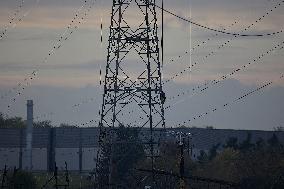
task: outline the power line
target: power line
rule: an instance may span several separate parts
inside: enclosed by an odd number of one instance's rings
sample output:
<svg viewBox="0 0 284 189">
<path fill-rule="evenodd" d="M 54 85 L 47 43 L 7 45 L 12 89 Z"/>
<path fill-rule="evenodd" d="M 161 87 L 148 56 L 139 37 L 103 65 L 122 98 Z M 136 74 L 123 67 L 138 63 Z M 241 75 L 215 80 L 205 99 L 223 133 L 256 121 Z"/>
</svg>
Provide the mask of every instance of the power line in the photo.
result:
<svg viewBox="0 0 284 189">
<path fill-rule="evenodd" d="M 229 76 L 231 76 L 240 71 L 243 69 L 250 67 L 248 66 L 255 63 L 263 58 L 264 58 L 264 56 L 268 55 L 278 48 L 282 45 L 284 44 L 284 41 L 280 43 L 272 48 L 268 50 L 264 53 L 257 57 L 247 64 L 242 66 L 239 68 L 235 69 L 229 74 L 222 76 L 220 81 L 219 79 L 219 82 L 217 79 L 212 81 L 212 86 L 213 84 L 217 84 L 223 80 L 224 80 Z M 200 86 L 193 88 L 192 91 L 194 92 L 190 97 L 194 96 L 194 94 L 198 94 L 197 91 L 200 90 L 200 92 L 204 92 L 208 87 L 209 89 L 209 83 L 208 83 L 204 85 L 206 88 L 202 89 L 202 87 Z M 188 91 L 180 93 L 179 94 L 168 98 L 168 100 L 172 100 L 176 98 L 184 95 L 190 92 L 190 90 L 188 90 Z M 179 102 L 172 105 L 167 106 L 165 109 L 168 109 L 177 104 L 182 102 L 183 101 L 179 101 Z M 133 110 L 128 112 L 129 115 L 134 112 Z M 282 47 L 279 49 L 283 49 L 283 47 Z M 143 119 L 142 117 L 139 118 Z M 138 120 L 134 121 L 137 122 L 137 121 Z"/>
<path fill-rule="evenodd" d="M 178 97 L 183 96 L 190 93 L 190 92 L 194 92 L 193 93 L 190 97 L 194 96 L 194 95 L 199 93 L 197 92 L 205 92 L 211 86 L 219 84 L 222 81 L 226 79 L 247 68 L 251 65 L 255 64 L 260 63 L 259 61 L 266 56 L 270 55 L 273 52 L 278 49 L 281 50 L 279 49 L 283 48 L 284 41 L 281 42 L 270 49 L 263 53 L 258 56 L 251 61 L 250 60 L 247 64 L 240 66 L 242 67 L 235 68 L 229 73 L 222 76 L 218 79 L 215 79 L 210 82 L 206 83 L 202 85 L 198 85 L 198 86 L 193 88 L 193 89 L 182 92 L 174 96 L 167 98 L 170 100 L 172 100 Z M 165 108 L 167 109 L 171 107 L 169 106 Z M 180 100 L 179 104 L 181 102 Z M 175 103 L 174 105 L 176 105 Z"/>
<path fill-rule="evenodd" d="M 244 94 L 241 96 L 231 101 L 224 104 L 219 107 L 212 108 L 212 109 L 206 112 L 193 117 L 191 119 L 187 120 L 182 123 L 180 123 L 177 125 L 175 126 L 180 126 L 184 124 L 189 123 L 198 119 L 204 118 L 205 117 L 212 113 L 214 113 L 218 110 L 225 109 L 234 104 L 239 102 L 249 96 L 253 95 L 253 94 L 258 92 L 269 86 L 270 86 L 277 81 L 283 79 L 284 77 L 284 75 L 281 75 L 278 79 L 278 80 L 268 82 L 253 90 Z"/>
<path fill-rule="evenodd" d="M 283 32 L 283 30 L 278 31 L 276 32 L 261 34 L 248 34 L 234 33 L 220 30 L 212 28 L 208 26 L 203 25 L 188 19 L 178 15 L 166 9 L 161 9 L 163 8 L 158 5 L 153 3 L 151 3 L 155 6 L 161 10 L 162 10 L 167 13 L 179 19 L 189 23 L 205 29 L 208 30 L 213 31 L 219 33 L 230 35 L 244 37 L 260 37 L 271 36 L 276 35 Z M 283 2 L 284 4 L 284 1 L 282 1 L 277 5 L 280 6 Z M 269 10 L 272 12 L 273 10 L 274 9 Z M 257 20 L 256 23 L 258 22 Z"/>
<path fill-rule="evenodd" d="M 87 4 L 87 2 L 88 1 L 84 0 L 84 4 L 75 12 L 75 15 L 68 25 L 65 30 L 60 36 L 56 43 L 57 44 L 52 45 L 52 47 L 48 54 L 44 59 L 42 63 L 46 63 L 49 55 L 50 57 L 54 52 L 55 50 L 60 48 L 62 42 L 67 40 L 68 38 L 66 36 L 69 30 L 71 29 L 77 29 L 77 26 L 72 27 L 74 25 L 76 20 L 79 19 L 79 14 L 82 10 Z M 28 85 L 27 81 L 31 79 L 32 80 L 33 78 L 39 70 L 40 69 L 34 69 L 26 78 L 25 76 L 24 82 L 20 82 L 14 87 L 7 92 L 5 94 L 1 95 L 1 99 L 3 99 L 9 95 L 14 91 L 19 89 L 27 83 L 26 85 Z M 71 31 L 69 34 L 70 35 L 74 32 L 71 30 Z M 23 90 L 25 89 L 23 88 L 22 88 Z"/>
<path fill-rule="evenodd" d="M 8 31 L 12 28 L 15 28 L 19 22 L 20 23 L 26 16 L 28 16 L 32 10 L 33 9 L 39 4 L 40 0 L 36 0 L 34 7 L 32 7 L 24 13 L 22 15 L 20 14 L 21 10 L 24 6 L 24 0 L 22 0 L 20 3 L 20 4 L 16 10 L 14 12 L 12 16 L 8 22 L 8 24 L 0 33 L 0 40 L 3 40 L 5 36 L 6 38 L 7 36 Z"/>
<path fill-rule="evenodd" d="M 87 104 L 94 101 L 95 100 L 94 97 L 90 97 L 92 98 L 82 100 L 82 101 L 77 103 L 72 106 L 73 107 L 79 107 L 85 104 Z M 189 53 L 190 53 L 195 50 L 199 47 L 201 47 L 202 44 L 207 44 L 205 43 L 209 41 L 213 39 L 211 38 L 209 38 L 204 41 L 200 43 L 192 48 L 190 48 L 190 50 L 185 52 L 185 55 Z M 102 78 L 102 72 L 100 67 L 100 85 L 104 83 L 101 78 Z M 236 21 L 234 22 L 230 25 L 228 26 L 231 27 L 232 27 L 239 22 Z M 176 60 L 173 58 L 166 64 L 172 63 Z M 220 35 L 217 33 L 216 35 L 215 33 L 213 37 Z M 183 55 L 180 55 L 175 59 L 183 57 L 181 56 Z M 101 68 L 101 64 L 100 62 L 100 66 Z M 129 113 L 130 115 L 130 112 Z"/>
<path fill-rule="evenodd" d="M 213 40 L 213 38 L 207 38 L 207 39 L 199 43 L 193 47 L 191 48 L 187 51 L 185 51 L 183 55 L 179 55 L 175 58 L 170 59 L 168 63 L 166 64 L 170 64 L 175 62 L 175 60 L 176 62 L 178 58 L 182 58 L 184 56 L 188 54 L 191 55 L 192 52 L 197 49 L 203 45 L 207 44 L 208 42 Z M 238 23 L 239 22 L 235 21 L 230 25 L 229 24 L 229 28 L 234 26 L 234 25 Z M 212 36 L 212 37 L 216 37 L 220 35 L 221 34 L 217 33 Z M 224 31 L 228 30 L 228 28 L 226 29 L 224 29 Z"/>
<path fill-rule="evenodd" d="M 175 74 L 171 77 L 163 82 L 164 84 L 169 82 L 177 77 L 181 76 L 182 75 L 187 71 L 192 69 L 195 66 L 201 63 L 196 61 L 191 65 L 185 68 L 181 71 Z M 249 25 L 243 29 L 242 28 L 241 33 L 246 31 L 252 27 L 253 26 L 255 26 L 255 22 L 259 23 L 262 19 L 269 15 L 272 11 L 278 8 L 281 4 L 278 4 L 278 7 L 277 5 L 275 6 L 260 17 L 254 22 Z M 227 40 L 222 44 L 217 47 L 218 50 L 225 47 L 235 39 L 240 36 L 234 36 L 234 38 L 229 38 L 231 39 Z M 211 51 L 211 52 L 207 54 L 207 55 L 203 57 L 203 63 L 205 63 L 206 59 L 207 59 L 212 56 L 216 54 L 218 52 Z M 181 57 L 180 55 L 179 58 Z M 205 41 L 204 42 L 205 44 Z M 199 48 L 199 45 L 198 46 Z"/>
<path fill-rule="evenodd" d="M 0 40 L 3 39 L 4 36 L 6 35 L 9 28 L 12 27 L 12 26 L 17 19 L 17 17 L 21 10 L 24 5 L 24 0 L 21 0 L 19 4 L 16 9 L 16 10 L 13 11 L 12 16 L 8 21 L 8 25 L 4 27 L 5 28 L 1 31 L 0 36 Z"/>
<path fill-rule="evenodd" d="M 90 97 L 92 98 L 82 100 L 82 101 L 77 103 L 72 106 L 73 107 L 79 107 L 85 104 L 87 104 L 94 101 L 94 97 Z M 211 38 L 209 38 L 195 46 L 188 51 L 185 52 L 185 54 L 191 53 L 191 52 L 195 50 L 199 47 L 201 47 L 202 44 L 207 44 L 205 43 L 209 41 L 213 39 Z M 100 67 L 100 85 L 104 83 L 101 78 L 102 78 L 102 72 Z M 234 22 L 230 25 L 228 26 L 231 27 L 238 23 L 236 20 L 235 22 Z M 173 57 L 168 63 L 168 64 L 174 62 L 175 60 Z M 183 57 L 181 56 L 183 55 L 180 55 L 175 59 Z M 214 36 L 218 36 L 220 34 L 216 33 L 218 34 L 214 34 Z M 101 68 L 101 64 L 100 62 L 100 66 Z M 225 28 L 224 30 L 226 30 Z M 130 115 L 130 112 L 129 113 Z"/>
<path fill-rule="evenodd" d="M 87 103 L 88 103 L 88 101 L 84 101 L 80 104 L 81 103 L 79 103 L 74 106 L 80 106 L 82 104 Z M 266 16 L 264 15 L 268 15 L 270 12 L 271 11 L 268 12 L 257 20 L 260 20 Z M 246 29 L 251 27 L 251 26 L 255 24 L 253 24 L 249 25 L 247 28 L 243 29 L 246 30 Z M 232 26 L 236 23 L 238 22 L 234 22 L 232 25 Z M 168 99 L 174 99 L 174 97 L 171 98 L 171 97 Z M 89 100 L 91 101 L 94 99 L 92 98 Z M 181 93 L 184 95 L 185 93 L 186 92 Z M 181 94 L 180 94 L 176 96 L 181 96 Z M 129 111 L 129 115 L 131 112 L 132 111 Z M 275 5 L 275 10 L 277 8 Z M 92 122 L 92 121 L 93 120 L 89 121 Z M 135 123 L 137 121 L 136 119 Z M 168 106 L 167 109 L 169 108 Z M 216 35 L 218 35 L 217 33 Z M 86 123 L 88 123 L 87 121 Z"/>
<path fill-rule="evenodd" d="M 70 37 L 75 31 L 77 28 L 78 30 L 78 25 L 81 24 L 88 14 L 92 8 L 96 0 L 93 0 L 92 3 L 83 14 L 81 18 L 77 12 L 76 14 L 69 25 L 68 25 L 66 30 L 65 31 L 60 37 L 57 41 L 57 44 L 54 44 L 54 45 L 42 62 L 43 64 L 47 62 L 49 57 L 55 53 L 56 51 L 62 47 L 64 41 L 67 41 Z M 25 78 L 23 83 L 18 83 L 17 87 L 13 87 L 15 88 L 9 90 L 6 94 L 1 96 L 1 99 L 3 99 L 9 95 L 11 93 L 16 90 L 17 90 L 17 93 L 15 97 L 11 98 L 9 105 L 6 107 L 10 108 L 12 103 L 16 102 L 16 98 L 21 95 L 26 88 L 31 85 L 32 80 L 34 80 L 37 75 L 39 71 L 39 68 L 38 68 L 34 70 L 33 71 L 29 76 Z M 85 4 L 79 9 L 80 12 L 82 8 L 86 6 L 87 0 L 84 0 Z M 73 26 L 73 25 L 78 18 L 79 20 L 77 24 Z"/>
</svg>

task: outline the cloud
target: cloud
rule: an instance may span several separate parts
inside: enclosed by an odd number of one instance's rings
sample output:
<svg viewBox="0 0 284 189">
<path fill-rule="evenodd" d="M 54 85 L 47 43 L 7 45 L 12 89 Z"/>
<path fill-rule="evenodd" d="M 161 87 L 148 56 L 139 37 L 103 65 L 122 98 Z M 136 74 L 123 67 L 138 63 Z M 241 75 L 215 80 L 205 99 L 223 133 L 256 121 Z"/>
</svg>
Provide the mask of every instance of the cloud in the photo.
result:
<svg viewBox="0 0 284 189">
<path fill-rule="evenodd" d="M 58 65 L 54 64 L 44 64 L 40 66 L 40 70 L 73 70 L 71 69 L 78 70 L 97 70 L 99 67 L 99 63 L 96 62 L 96 60 L 92 60 L 94 61 L 80 63 L 76 64 L 70 64 L 66 63 Z M 2 71 L 12 71 L 31 70 L 36 69 L 39 67 L 30 62 L 10 62 L 8 63 L 2 63 L 1 66 Z"/>
<path fill-rule="evenodd" d="M 45 112 L 58 111 L 56 117 L 52 118 L 55 122 L 82 121 L 91 119 L 100 108 L 101 94 L 98 87 L 100 66 L 105 70 L 110 20 L 110 14 L 112 1 L 97 1 L 88 18 L 61 48 L 50 58 L 46 64 L 40 64 L 59 37 L 63 33 L 78 9 L 82 5 L 82 1 L 72 0 L 41 0 L 38 7 L 32 9 L 30 14 L 12 30 L 8 32 L 8 37 L 0 41 L 0 91 L 4 92 L 17 85 L 36 65 L 40 65 L 40 71 L 38 77 L 19 99 L 10 113 L 24 115 L 25 111 L 25 98 L 35 99 L 38 104 L 38 114 Z M 237 38 L 223 48 L 217 48 L 233 36 L 217 34 L 199 27 L 192 27 L 192 38 L 189 37 L 189 24 L 165 13 L 165 56 L 166 60 L 176 59 L 174 63 L 169 65 L 167 60 L 164 67 L 164 77 L 168 78 L 189 66 L 189 56 L 184 53 L 191 47 L 201 44 L 192 54 L 192 62 L 199 61 L 198 65 L 193 70 L 192 74 L 186 74 L 170 83 L 164 86 L 168 95 L 189 89 L 198 84 L 203 83 L 207 80 L 215 79 L 248 62 L 276 44 L 284 37 L 280 35 L 262 38 L 258 37 L 250 38 Z M 167 123 L 170 125 L 179 121 L 188 119 L 192 116 L 205 111 L 212 107 L 254 88 L 259 84 L 275 79 L 280 73 L 284 73 L 283 60 L 283 51 L 278 51 L 262 60 L 261 64 L 249 67 L 245 72 L 241 72 L 229 80 L 223 82 L 196 100 L 187 99 L 167 113 Z M 209 0 L 182 0 L 178 1 L 166 0 L 164 7 L 184 17 L 189 17 L 189 8 L 192 7 L 192 19 L 197 22 L 218 29 L 229 28 L 229 31 L 236 32 L 253 23 L 276 3 L 276 1 L 258 0 Z M 282 103 L 284 81 L 279 81 L 270 88 L 264 90 L 263 96 L 255 97 L 246 101 L 227 111 L 222 111 L 203 120 L 194 122 L 194 126 L 213 125 L 219 128 L 249 128 L 272 129 L 274 122 L 284 122 L 279 112 L 284 112 Z M 254 25 L 248 33 L 269 33 L 283 29 L 283 12 L 281 7 L 276 11 L 274 11 L 260 23 Z M 86 104 L 87 107 L 74 116 L 63 108 L 79 101 L 83 98 L 93 97 L 100 100 L 97 104 Z M 139 65 L 137 55 L 133 52 L 123 63 L 129 75 L 133 76 L 144 68 L 143 64 Z M 16 5 L 14 1 L 0 1 L 0 26 L 5 26 L 11 12 Z M 129 25 L 137 24 L 138 16 L 135 9 L 129 9 Z M 103 21 L 103 42 L 101 49 L 100 44 L 100 20 L 102 15 Z M 35 0 L 27 0 L 25 11 L 32 7 Z M 158 16 L 159 35 L 161 29 L 160 25 L 161 11 L 157 10 Z M 213 56 L 205 59 L 206 55 L 213 51 L 217 53 Z M 0 104 L 0 109 L 5 109 L 4 104 L 9 102 L 3 100 Z M 235 20 L 239 21 L 235 26 L 228 28 Z M 211 39 L 205 44 L 201 43 L 209 38 Z"/>
</svg>

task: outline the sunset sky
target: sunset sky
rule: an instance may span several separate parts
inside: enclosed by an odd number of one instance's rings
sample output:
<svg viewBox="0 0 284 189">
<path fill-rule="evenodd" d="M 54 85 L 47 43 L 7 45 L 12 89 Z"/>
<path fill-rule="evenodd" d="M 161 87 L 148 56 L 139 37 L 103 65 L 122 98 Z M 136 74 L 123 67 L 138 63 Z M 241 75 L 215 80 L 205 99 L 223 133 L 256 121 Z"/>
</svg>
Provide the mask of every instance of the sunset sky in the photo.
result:
<svg viewBox="0 0 284 189">
<path fill-rule="evenodd" d="M 79 8 L 84 4 L 82 0 L 25 0 L 23 6 L 15 18 L 23 18 L 20 22 L 16 19 L 9 23 L 21 1 L 17 0 L 0 0 L 0 31 L 7 29 L 6 35 L 0 41 L 0 97 L 0 112 L 10 116 L 18 116 L 25 117 L 25 104 L 27 99 L 33 99 L 35 106 L 35 116 L 39 120 L 50 119 L 54 124 L 65 123 L 75 124 L 87 122 L 93 119 L 97 119 L 102 99 L 102 89 L 99 85 L 99 71 L 101 66 L 104 71 L 106 63 L 109 29 L 112 0 L 97 0 L 86 17 L 76 30 L 61 44 L 59 49 L 53 52 L 53 47 L 57 44 L 60 37 L 66 30 L 79 9 L 82 16 L 86 9 Z M 218 128 L 241 129 L 258 129 L 271 130 L 275 127 L 284 125 L 284 79 L 278 80 L 284 72 L 284 49 L 278 48 L 260 60 L 217 85 L 213 86 L 204 93 L 190 97 L 191 93 L 167 102 L 166 106 L 174 104 L 173 108 L 166 111 L 166 125 L 170 127 L 216 107 L 219 111 L 186 125 L 202 127 L 209 125 Z M 191 90 L 196 86 L 215 79 L 247 64 L 278 44 L 284 41 L 284 33 L 263 37 L 234 37 L 230 35 L 218 34 L 185 22 L 165 13 L 165 61 L 163 69 L 163 79 L 166 80 L 195 62 L 199 63 L 191 70 L 163 86 L 168 98 L 184 91 Z M 255 34 L 263 34 L 277 32 L 284 29 L 284 2 L 279 0 L 164 0 L 165 8 L 183 17 L 198 23 L 215 29 L 228 31 L 234 33 Z M 270 81 L 274 81 L 272 85 L 233 105 L 224 110 L 221 106 Z M 129 8 L 126 18 L 130 24 L 134 25 L 141 19 L 134 8 Z M 26 85 L 23 79 L 28 78 L 30 74 L 35 68 L 39 70 L 36 76 L 20 94 L 16 95 L 22 87 L 18 88 L 19 83 Z M 185 52 L 210 38 L 210 41 L 193 51 L 191 56 Z M 103 24 L 103 44 L 100 43 L 100 24 L 102 18 Z M 161 11 L 157 9 L 159 29 L 160 34 Z M 129 62 L 138 60 L 137 56 L 130 55 Z M 203 60 L 209 52 L 217 52 L 213 55 Z M 217 48 L 228 40 L 231 42 L 219 49 Z M 253 23 L 255 24 L 246 31 L 242 31 Z M 72 108 L 73 105 L 80 103 L 80 107 Z M 129 66 L 129 72 L 137 68 Z M 264 15 L 262 21 L 254 22 Z M 161 5 L 161 0 L 156 0 L 157 5 Z M 51 50 L 53 55 L 48 56 Z M 171 59 L 176 60 L 172 64 Z"/>
</svg>

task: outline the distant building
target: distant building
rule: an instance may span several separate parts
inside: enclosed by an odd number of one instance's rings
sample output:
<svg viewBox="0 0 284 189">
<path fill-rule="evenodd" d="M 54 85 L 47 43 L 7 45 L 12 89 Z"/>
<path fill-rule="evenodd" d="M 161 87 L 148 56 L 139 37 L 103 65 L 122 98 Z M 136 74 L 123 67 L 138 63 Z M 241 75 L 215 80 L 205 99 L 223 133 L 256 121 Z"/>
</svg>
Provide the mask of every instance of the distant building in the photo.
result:
<svg viewBox="0 0 284 189">
<path fill-rule="evenodd" d="M 66 160 L 69 170 L 78 171 L 89 171 L 95 168 L 96 159 L 96 155 L 99 148 L 97 141 L 99 134 L 99 129 L 95 127 L 93 128 L 34 128 L 33 135 L 33 154 L 32 161 L 33 170 L 40 171 L 53 170 L 54 166 L 54 162 L 56 162 L 58 167 L 63 170 L 65 166 L 64 163 Z M 267 140 L 276 134 L 281 143 L 284 144 L 284 132 L 262 131 L 229 130 L 220 129 L 187 128 L 189 129 L 173 129 L 184 132 L 190 132 L 192 135 L 192 143 L 194 146 L 192 156 L 193 160 L 199 156 L 200 150 L 208 151 L 212 146 L 220 143 L 221 145 L 226 143 L 229 138 L 234 137 L 240 142 L 247 138 L 248 133 L 251 133 L 252 137 L 252 142 L 256 142 L 260 138 Z M 25 136 L 25 129 L 0 129 L 0 169 L 6 165 L 11 168 L 15 166 L 20 167 L 24 169 L 28 168 L 28 162 L 24 162 L 25 150 L 26 139 Z"/>
<path fill-rule="evenodd" d="M 59 169 L 64 169 L 66 160 L 69 170 L 80 171 L 87 171 L 91 170 L 95 167 L 96 155 L 98 148 L 97 141 L 99 128 L 86 128 L 82 129 L 76 128 L 34 128 L 33 137 L 33 161 L 32 165 L 34 171 L 39 171 L 54 170 L 54 162 L 56 162 Z M 26 153 L 25 148 L 26 141 L 25 134 L 25 129 L 20 129 L 17 128 L 13 129 L 0 129 L 0 167 L 4 167 L 5 164 L 9 167 L 19 167 L 22 165 L 22 169 L 28 169 L 27 162 L 23 162 Z"/>
</svg>

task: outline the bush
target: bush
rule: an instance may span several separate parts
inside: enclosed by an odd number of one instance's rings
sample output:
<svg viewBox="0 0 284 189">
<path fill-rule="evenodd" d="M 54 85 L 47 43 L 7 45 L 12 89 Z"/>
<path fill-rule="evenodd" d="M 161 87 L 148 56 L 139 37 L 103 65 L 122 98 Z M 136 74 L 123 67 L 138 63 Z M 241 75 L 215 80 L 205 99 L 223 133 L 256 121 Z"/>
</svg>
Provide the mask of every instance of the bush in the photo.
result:
<svg viewBox="0 0 284 189">
<path fill-rule="evenodd" d="M 30 189 L 36 189 L 36 180 L 32 174 L 27 172 L 22 171 L 18 171 L 14 174 L 9 174 L 8 179 L 8 181 L 10 184 L 9 188 L 13 188 Z"/>
</svg>

